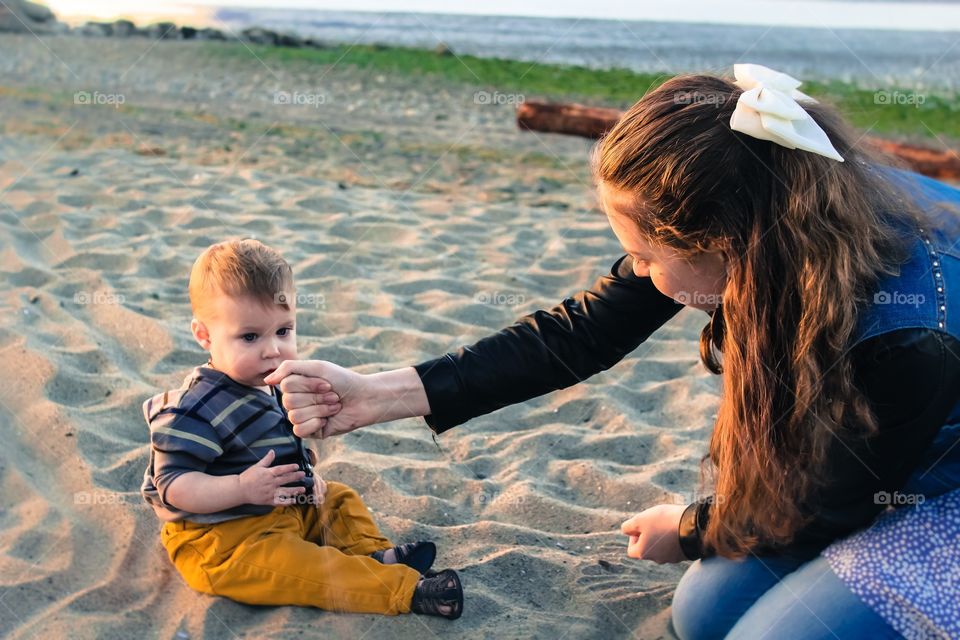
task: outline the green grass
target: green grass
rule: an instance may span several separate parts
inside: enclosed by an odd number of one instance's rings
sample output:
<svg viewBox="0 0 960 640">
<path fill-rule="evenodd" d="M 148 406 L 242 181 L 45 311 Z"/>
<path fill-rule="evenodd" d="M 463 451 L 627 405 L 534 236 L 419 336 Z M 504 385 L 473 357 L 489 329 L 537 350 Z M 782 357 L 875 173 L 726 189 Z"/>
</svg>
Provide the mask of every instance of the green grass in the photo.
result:
<svg viewBox="0 0 960 640">
<path fill-rule="evenodd" d="M 595 97 L 612 106 L 627 106 L 650 88 L 670 77 L 662 74 L 644 74 L 622 69 L 596 70 L 573 66 L 542 64 L 495 58 L 482 58 L 466 55 L 439 55 L 430 50 L 370 45 L 341 45 L 325 49 L 298 49 L 225 43 L 207 43 L 206 48 L 213 56 L 246 57 L 255 61 L 251 52 L 268 64 L 301 63 L 324 65 L 350 66 L 386 73 L 414 76 L 423 75 L 442 78 L 451 82 L 481 88 L 492 88 L 543 96 L 572 96 Z"/>
<path fill-rule="evenodd" d="M 643 73 L 622 69 L 596 70 L 578 66 L 534 63 L 495 58 L 483 58 L 467 55 L 440 55 L 431 50 L 369 45 L 340 45 L 325 49 L 296 49 L 226 43 L 204 43 L 203 48 L 211 57 L 252 58 L 251 51 L 268 64 L 292 64 L 349 66 L 394 75 L 427 76 L 470 87 L 524 95 L 527 99 L 574 100 L 596 106 L 627 107 L 646 92 L 668 79 L 671 75 Z M 876 91 L 839 82 L 822 83 L 810 82 L 803 85 L 804 92 L 837 106 L 852 124 L 876 134 L 887 134 L 916 139 L 960 141 L 960 101 L 955 93 L 916 93 L 904 88 L 882 87 L 893 99 L 884 104 Z"/>
</svg>

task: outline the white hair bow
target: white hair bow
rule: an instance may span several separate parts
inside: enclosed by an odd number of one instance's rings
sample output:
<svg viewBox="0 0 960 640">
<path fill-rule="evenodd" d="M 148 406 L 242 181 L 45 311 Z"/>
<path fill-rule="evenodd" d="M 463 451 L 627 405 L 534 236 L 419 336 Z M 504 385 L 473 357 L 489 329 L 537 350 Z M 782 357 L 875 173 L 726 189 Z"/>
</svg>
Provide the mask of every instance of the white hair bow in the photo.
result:
<svg viewBox="0 0 960 640">
<path fill-rule="evenodd" d="M 757 64 L 734 64 L 735 84 L 743 90 L 730 120 L 731 128 L 756 138 L 771 141 L 791 149 L 797 148 L 843 162 L 843 159 L 833 146 L 826 134 L 808 113 L 798 104 L 797 100 L 804 100 L 816 103 L 814 99 L 797 90 L 801 82 L 788 75 Z"/>
</svg>

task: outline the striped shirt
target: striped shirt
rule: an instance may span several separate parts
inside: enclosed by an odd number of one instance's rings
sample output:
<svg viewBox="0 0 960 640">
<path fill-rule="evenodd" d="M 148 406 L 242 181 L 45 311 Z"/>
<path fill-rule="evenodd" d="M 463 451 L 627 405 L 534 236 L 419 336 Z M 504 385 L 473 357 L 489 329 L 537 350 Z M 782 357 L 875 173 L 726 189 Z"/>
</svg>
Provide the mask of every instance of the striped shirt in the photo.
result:
<svg viewBox="0 0 960 640">
<path fill-rule="evenodd" d="M 287 486 L 306 486 L 310 495 L 313 481 L 308 455 L 301 439 L 295 436 L 281 403 L 279 390 L 274 389 L 275 395 L 238 383 L 225 374 L 207 366 L 195 368 L 185 379 L 180 389 L 164 392 L 150 398 L 143 405 L 143 412 L 150 429 L 151 449 L 149 464 L 140 491 L 162 521 L 188 520 L 203 523 L 212 523 L 272 512 L 273 506 L 244 504 L 216 513 L 196 514 L 178 509 L 166 501 L 166 492 L 173 480 L 184 473 L 197 471 L 216 476 L 239 474 L 261 459 L 273 448 L 276 455 L 273 466 L 296 463 L 308 474 L 302 481 Z"/>
</svg>

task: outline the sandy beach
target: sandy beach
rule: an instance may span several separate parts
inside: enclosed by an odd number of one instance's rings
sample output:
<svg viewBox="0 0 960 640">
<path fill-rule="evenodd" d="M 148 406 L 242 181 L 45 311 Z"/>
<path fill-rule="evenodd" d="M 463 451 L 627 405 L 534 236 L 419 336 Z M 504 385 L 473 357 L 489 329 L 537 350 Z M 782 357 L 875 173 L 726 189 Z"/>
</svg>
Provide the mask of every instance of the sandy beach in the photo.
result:
<svg viewBox="0 0 960 640">
<path fill-rule="evenodd" d="M 206 356 L 190 337 L 186 282 L 191 263 L 204 246 L 229 237 L 253 236 L 283 251 L 299 280 L 299 353 L 370 372 L 414 363 L 475 340 L 586 286 L 620 257 L 619 246 L 593 201 L 585 140 L 516 131 L 510 102 L 476 100 L 485 87 L 454 86 L 426 77 L 414 81 L 354 69 L 217 58 L 204 43 L 3 35 L 0 39 L 0 272 L 0 362 L 0 420 L 6 440 L 0 460 L 0 634 L 6 637 L 134 638 L 337 637 L 595 638 L 670 637 L 668 605 L 685 566 L 629 561 L 619 522 L 649 506 L 690 500 L 718 400 L 718 381 L 699 364 L 697 338 L 707 315 L 687 308 L 622 363 L 582 385 L 475 420 L 433 441 L 421 419 L 375 426 L 320 444 L 322 475 L 355 486 L 393 540 L 434 539 L 439 549 L 438 565 L 461 569 L 467 600 L 461 620 L 326 613 L 312 609 L 250 607 L 192 592 L 176 574 L 158 541 L 159 522 L 137 492 L 148 457 L 148 432 L 139 407 L 157 389 L 173 388 Z"/>
</svg>

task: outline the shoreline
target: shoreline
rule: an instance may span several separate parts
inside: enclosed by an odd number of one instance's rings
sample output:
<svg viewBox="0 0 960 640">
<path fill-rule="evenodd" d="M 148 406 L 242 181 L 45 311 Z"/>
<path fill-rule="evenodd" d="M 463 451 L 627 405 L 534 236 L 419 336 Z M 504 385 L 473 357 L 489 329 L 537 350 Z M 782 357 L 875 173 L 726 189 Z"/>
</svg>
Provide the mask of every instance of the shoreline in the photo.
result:
<svg viewBox="0 0 960 640">
<path fill-rule="evenodd" d="M 483 58 L 434 50 L 374 45 L 340 45 L 312 48 L 297 48 L 238 41 L 164 41 L 176 46 L 193 47 L 198 54 L 210 59 L 253 58 L 274 65 L 289 66 L 294 69 L 344 67 L 370 72 L 398 74 L 410 79 L 426 77 L 460 87 L 473 89 L 477 99 L 512 107 L 528 99 L 581 103 L 592 106 L 626 109 L 644 93 L 670 78 L 672 74 L 647 74 L 624 69 L 597 70 L 571 65 L 540 64 L 501 58 Z M 894 141 L 929 145 L 942 150 L 945 144 L 960 146 L 960 119 L 955 116 L 958 94 L 948 91 L 916 91 L 902 88 L 871 90 L 838 81 L 827 83 L 812 81 L 802 84 L 807 93 L 822 101 L 834 104 L 853 125 Z M 77 37 L 72 35 L 51 37 L 76 38 L 88 42 L 100 40 L 124 40 L 120 38 Z"/>
<path fill-rule="evenodd" d="M 226 59 L 252 56 L 265 63 L 311 67 L 349 66 L 381 73 L 401 74 L 409 78 L 428 76 L 463 87 L 474 87 L 477 93 L 486 92 L 486 99 L 513 105 L 526 99 L 583 103 L 592 106 L 626 109 L 645 92 L 676 74 L 664 71 L 647 72 L 614 67 L 600 69 L 588 66 L 466 54 L 438 41 L 434 48 L 359 43 L 343 44 L 307 35 L 261 27 L 248 27 L 236 33 L 220 21 L 221 27 L 195 27 L 166 22 L 138 25 L 126 19 L 112 22 L 88 22 L 71 30 L 51 13 L 42 23 L 45 37 L 77 37 L 92 42 L 99 40 L 126 40 L 156 43 L 179 42 L 189 46 L 198 45 L 198 55 Z M 960 119 L 955 116 L 960 95 L 955 88 L 886 85 L 875 76 L 872 81 L 807 80 L 799 76 L 805 93 L 832 104 L 855 126 L 898 142 L 925 143 L 937 148 L 960 145 Z M 732 68 L 719 70 L 725 75 L 732 75 Z M 242 15 L 258 12 L 237 10 Z"/>
</svg>

